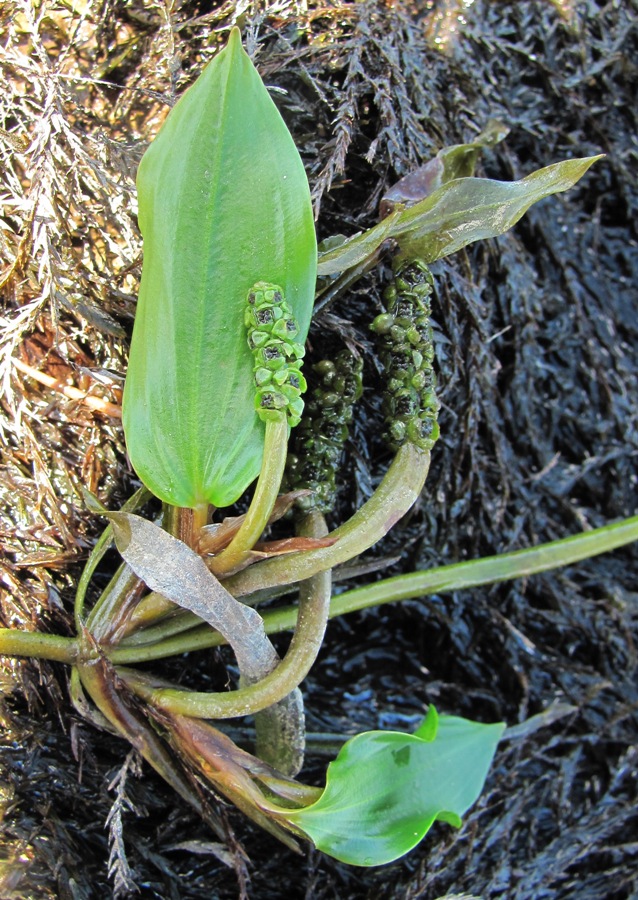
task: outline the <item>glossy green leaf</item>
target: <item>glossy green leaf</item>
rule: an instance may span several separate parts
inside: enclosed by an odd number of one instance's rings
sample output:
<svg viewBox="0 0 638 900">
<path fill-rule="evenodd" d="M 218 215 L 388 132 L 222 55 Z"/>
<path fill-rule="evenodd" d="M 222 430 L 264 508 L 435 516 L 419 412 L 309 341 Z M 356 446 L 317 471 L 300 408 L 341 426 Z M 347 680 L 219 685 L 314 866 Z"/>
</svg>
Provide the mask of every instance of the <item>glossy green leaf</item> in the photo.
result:
<svg viewBox="0 0 638 900">
<path fill-rule="evenodd" d="M 316 245 L 309 189 L 302 162 L 286 126 L 233 29 L 227 47 L 219 53 L 177 103 L 142 160 L 138 173 L 139 221 L 144 240 L 143 272 L 124 398 L 123 418 L 129 456 L 140 478 L 159 498 L 176 506 L 194 507 L 207 502 L 221 507 L 235 501 L 260 471 L 265 427 L 256 414 L 252 354 L 247 345 L 244 318 L 247 293 L 256 281 L 280 284 L 299 326 L 299 340 L 304 341 L 309 326 L 316 275 Z"/>
<path fill-rule="evenodd" d="M 350 269 L 365 268 L 374 262 L 383 243 L 391 239 L 398 242 L 400 258 L 420 258 L 427 264 L 457 251 L 473 242 L 502 234 L 514 225 L 532 205 L 548 196 L 571 188 L 600 156 L 564 161 L 536 171 L 520 181 L 506 182 L 471 177 L 455 179 L 444 184 L 424 200 L 412 206 L 394 212 L 376 226 L 320 254 L 318 270 L 320 276 L 335 275 Z"/>
<path fill-rule="evenodd" d="M 437 719 L 432 710 L 415 735 L 379 731 L 363 733 L 348 741 L 328 768 L 326 788 L 318 801 L 307 807 L 285 815 L 292 823 L 306 833 L 320 850 L 346 863 L 364 866 L 378 865 L 390 862 L 405 854 L 420 842 L 435 820 L 442 820 L 458 827 L 465 812 L 478 798 L 504 728 L 503 724 L 484 725 L 460 718 L 443 716 Z"/>
</svg>

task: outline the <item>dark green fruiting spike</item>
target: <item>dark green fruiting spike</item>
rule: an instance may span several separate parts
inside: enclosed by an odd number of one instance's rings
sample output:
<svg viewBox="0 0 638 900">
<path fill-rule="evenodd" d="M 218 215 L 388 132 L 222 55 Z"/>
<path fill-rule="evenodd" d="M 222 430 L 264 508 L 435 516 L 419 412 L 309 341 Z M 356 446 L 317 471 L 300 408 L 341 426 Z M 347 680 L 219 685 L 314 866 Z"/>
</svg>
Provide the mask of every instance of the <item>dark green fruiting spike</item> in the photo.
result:
<svg viewBox="0 0 638 900">
<path fill-rule="evenodd" d="M 305 347 L 294 339 L 300 330 L 287 304 L 281 286 L 258 281 L 248 293 L 244 320 L 248 333 L 248 344 L 253 352 L 255 362 L 253 370 L 256 388 L 255 408 L 262 421 L 276 420 L 284 412 L 291 428 L 299 423 L 303 409 L 301 394 L 306 390 L 306 382 L 300 370 Z"/>
<path fill-rule="evenodd" d="M 434 355 L 430 317 L 430 298 L 433 286 L 432 277 L 426 265 L 417 260 L 403 265 L 396 273 L 394 281 L 386 290 L 384 296 L 388 311 L 376 317 L 370 327 L 377 335 L 386 376 L 386 390 L 384 400 L 387 428 L 385 438 L 394 450 L 409 441 L 426 450 L 430 450 L 439 435 L 437 419 L 439 406 L 435 391 L 436 381 L 432 366 Z"/>
<path fill-rule="evenodd" d="M 353 416 L 353 406 L 362 394 L 362 361 L 345 350 L 336 355 L 334 360 L 323 360 L 312 367 L 317 382 L 307 400 L 303 419 L 296 433 L 294 452 L 289 455 L 286 468 L 288 487 L 292 489 L 309 489 L 313 494 L 297 501 L 298 505 L 305 510 L 315 509 L 325 514 L 332 510 L 336 497 L 336 476 Z"/>
</svg>

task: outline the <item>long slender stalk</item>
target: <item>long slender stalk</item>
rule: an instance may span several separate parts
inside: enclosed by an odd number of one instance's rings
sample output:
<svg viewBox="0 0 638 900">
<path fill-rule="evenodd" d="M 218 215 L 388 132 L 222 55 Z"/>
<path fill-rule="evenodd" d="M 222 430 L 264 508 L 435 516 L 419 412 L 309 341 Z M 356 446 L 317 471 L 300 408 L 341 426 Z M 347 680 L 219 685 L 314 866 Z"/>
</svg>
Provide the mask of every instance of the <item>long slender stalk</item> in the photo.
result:
<svg viewBox="0 0 638 900">
<path fill-rule="evenodd" d="M 259 758 L 267 762 L 285 775 L 293 776 L 299 773 L 303 765 L 305 749 L 305 720 L 303 698 L 298 686 L 282 700 L 255 714 L 256 753 Z M 292 653 L 299 653 L 300 661 L 304 658 L 308 671 L 314 662 L 322 645 L 328 618 L 331 592 L 331 580 L 330 571 L 315 576 L 300 585 L 299 615 L 291 647 Z M 325 519 L 321 513 L 312 511 L 302 519 L 298 526 L 298 534 L 315 538 L 324 537 L 328 531 Z"/>
<path fill-rule="evenodd" d="M 384 580 L 371 585 L 354 589 L 334 598 L 331 607 L 331 617 L 377 605 L 409 599 L 423 595 L 462 589 L 525 577 L 575 563 L 611 551 L 638 539 L 638 515 L 617 523 L 527 549 L 442 567 L 429 571 L 411 573 Z"/>
<path fill-rule="evenodd" d="M 385 579 L 370 585 L 347 591 L 331 600 L 329 616 L 331 618 L 377 605 L 425 596 L 435 593 L 464 589 L 533 575 L 578 562 L 617 549 L 638 539 L 638 516 L 532 548 Z M 219 633 L 209 628 L 200 627 L 150 647 L 140 648 L 120 648 L 112 654 L 113 661 L 120 664 L 157 659 L 222 645 L 224 641 Z M 274 634 L 294 628 L 298 613 L 296 607 L 289 606 L 265 612 L 263 616 L 266 634 Z"/>
<path fill-rule="evenodd" d="M 182 633 L 202 625 L 202 618 L 186 610 L 179 609 L 176 605 L 155 593 L 151 593 L 142 599 L 131 615 L 131 621 L 136 623 L 136 631 L 130 630 L 120 643 L 122 647 L 131 648 L 157 644 Z M 255 606 L 278 599 L 284 594 L 295 594 L 296 586 L 282 588 L 273 588 L 244 597 L 243 601 L 246 605 Z M 147 617 L 145 612 L 139 615 L 140 609 L 146 606 L 146 600 L 150 600 L 157 611 L 162 610 L 162 602 L 167 605 L 161 615 L 154 616 L 150 610 Z M 142 628 L 145 621 L 150 623 Z"/>
<path fill-rule="evenodd" d="M 76 591 L 74 610 L 75 627 L 78 632 L 81 628 L 83 623 L 84 606 L 87 592 L 91 580 L 100 562 L 113 543 L 113 533 L 110 525 L 107 525 L 95 544 L 79 579 Z"/>
<path fill-rule="evenodd" d="M 421 492 L 429 469 L 430 453 L 408 442 L 400 448 L 383 480 L 369 500 L 345 523 L 333 532 L 331 536 L 339 539 L 333 545 L 288 556 L 271 559 L 252 566 L 225 581 L 225 586 L 235 597 L 244 596 L 258 590 L 301 581 L 353 558 L 368 549 L 383 537 L 412 506 Z"/>
<path fill-rule="evenodd" d="M 286 415 L 282 412 L 280 418 L 266 423 L 263 464 L 249 509 L 241 526 L 229 545 L 219 554 L 210 560 L 209 567 L 218 578 L 237 570 L 265 529 L 272 513 L 280 488 L 285 466 L 287 451 L 288 427 Z"/>
</svg>

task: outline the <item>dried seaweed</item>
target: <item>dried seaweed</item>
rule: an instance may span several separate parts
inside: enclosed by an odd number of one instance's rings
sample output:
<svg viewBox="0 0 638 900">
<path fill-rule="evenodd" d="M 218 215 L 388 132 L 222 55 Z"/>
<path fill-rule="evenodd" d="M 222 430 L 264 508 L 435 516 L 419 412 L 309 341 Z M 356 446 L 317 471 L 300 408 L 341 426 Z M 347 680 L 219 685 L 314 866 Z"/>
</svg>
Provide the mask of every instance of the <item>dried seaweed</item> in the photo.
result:
<svg viewBox="0 0 638 900">
<path fill-rule="evenodd" d="M 122 765 L 109 785 L 109 790 L 115 790 L 115 799 L 107 817 L 105 825 L 109 830 L 109 839 L 110 849 L 108 869 L 109 877 L 113 879 L 114 897 L 117 898 L 139 892 L 139 888 L 135 882 L 127 858 L 123 833 L 124 829 L 123 817 L 127 810 L 140 815 L 140 811 L 135 808 L 126 792 L 126 782 L 129 771 L 139 777 L 141 773 L 140 761 L 136 756 L 135 751 L 130 751 Z"/>
</svg>

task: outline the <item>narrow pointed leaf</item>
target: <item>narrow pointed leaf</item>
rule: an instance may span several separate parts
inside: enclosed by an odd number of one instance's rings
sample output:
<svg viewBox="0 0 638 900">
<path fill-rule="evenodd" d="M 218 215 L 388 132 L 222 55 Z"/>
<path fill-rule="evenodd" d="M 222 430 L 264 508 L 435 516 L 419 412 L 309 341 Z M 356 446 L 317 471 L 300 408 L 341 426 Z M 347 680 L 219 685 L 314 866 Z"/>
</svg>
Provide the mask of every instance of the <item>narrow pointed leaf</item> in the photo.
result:
<svg viewBox="0 0 638 900">
<path fill-rule="evenodd" d="M 479 796 L 498 743 L 504 729 L 504 724 L 485 725 L 454 717 L 441 716 L 438 720 L 438 728 L 433 738 L 434 720 L 430 713 L 416 735 L 377 731 L 360 734 L 346 743 L 328 769 L 326 787 L 318 802 L 285 815 L 291 822 L 305 832 L 320 850 L 346 863 L 364 866 L 379 865 L 395 860 L 416 846 L 437 818 L 459 827 L 463 815 Z"/>
<path fill-rule="evenodd" d="M 286 126 L 233 29 L 227 47 L 219 53 L 177 103 L 142 160 L 138 174 L 139 220 L 144 240 L 143 272 L 123 405 L 124 425 L 130 459 L 143 481 L 161 499 L 176 506 L 195 507 L 207 502 L 221 507 L 235 501 L 260 471 L 265 428 L 254 410 L 253 356 L 247 345 L 244 318 L 247 293 L 258 280 L 280 285 L 299 325 L 299 340 L 303 341 L 309 326 L 316 275 L 316 245 L 309 189 L 302 163 Z"/>
<path fill-rule="evenodd" d="M 371 265 L 384 242 L 390 239 L 398 241 L 400 257 L 422 259 L 426 264 L 455 252 L 473 242 L 502 234 L 514 225 L 533 204 L 548 196 L 571 188 L 600 156 L 564 161 L 536 171 L 520 181 L 506 182 L 471 177 L 455 179 L 444 184 L 424 200 L 403 210 L 394 212 L 372 229 L 350 238 L 333 249 L 320 253 L 318 271 L 321 276 L 336 275 L 348 269 Z"/>
</svg>

